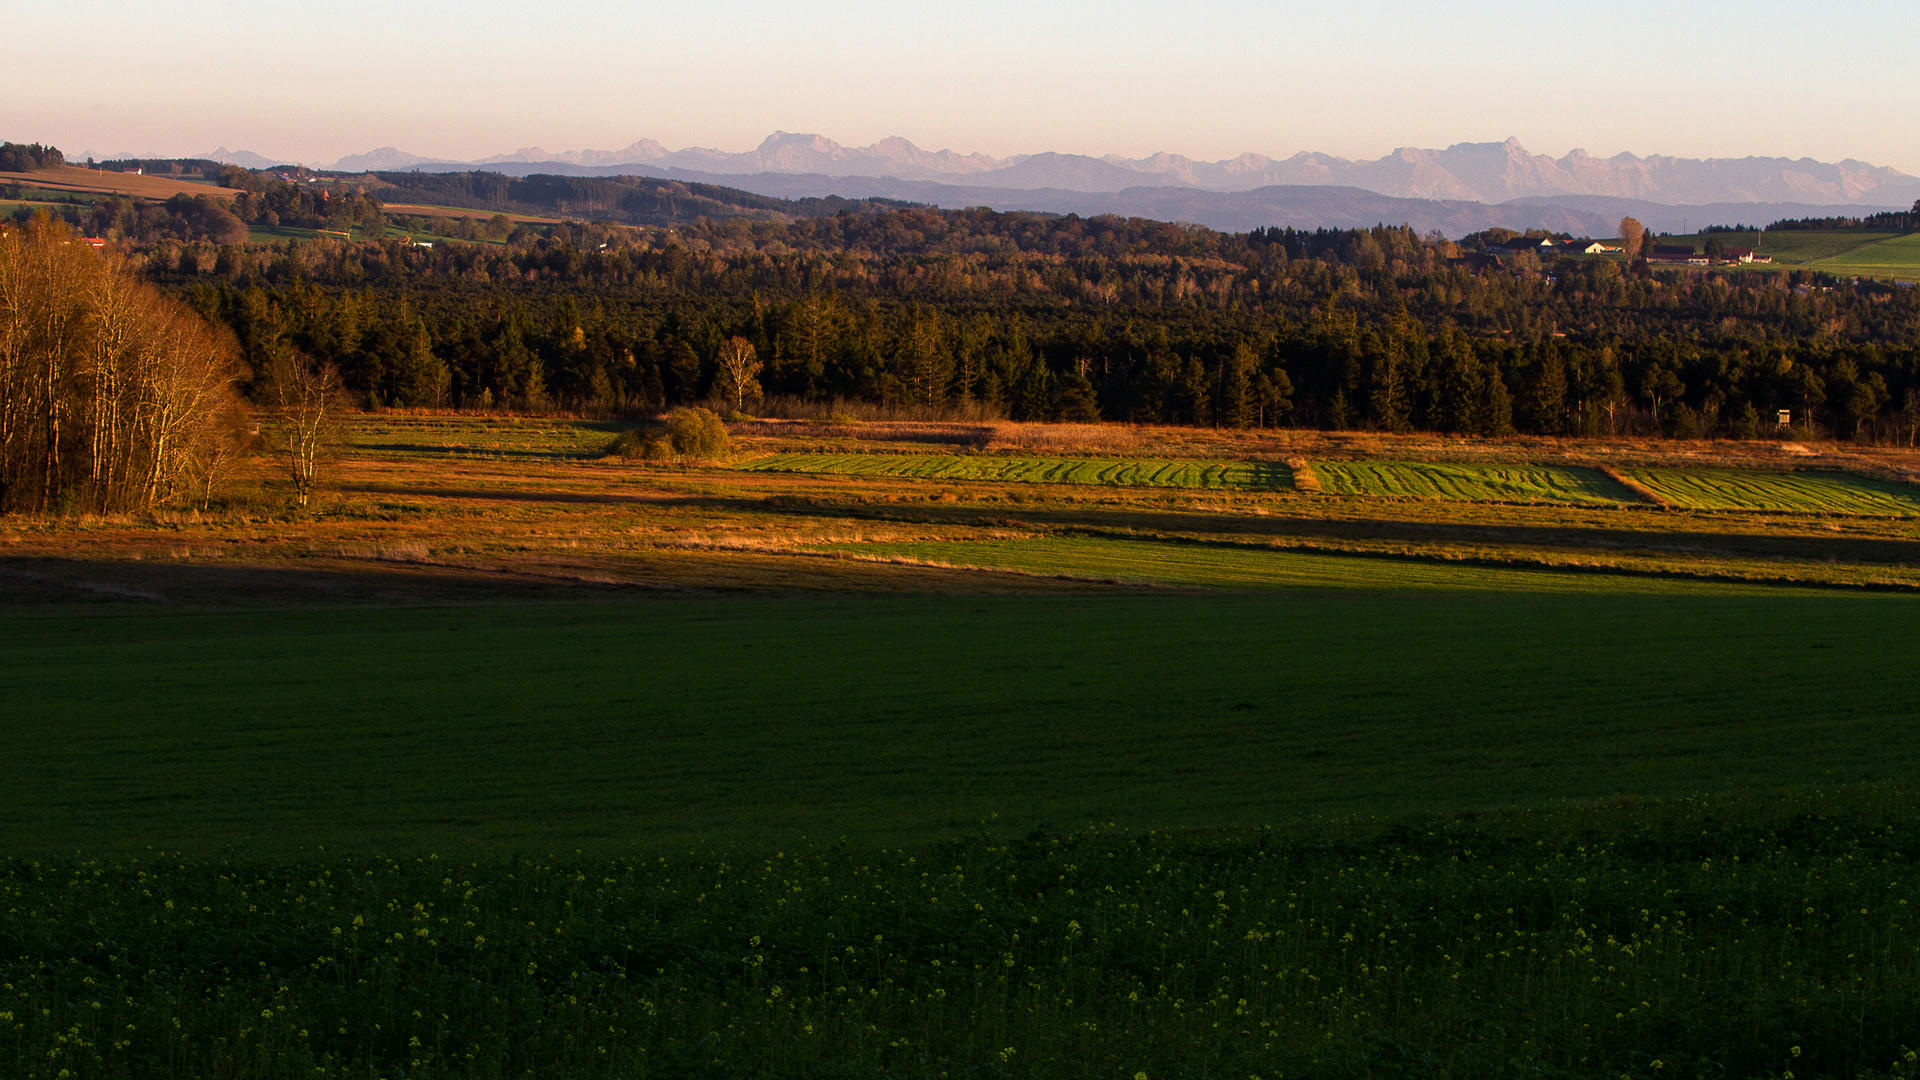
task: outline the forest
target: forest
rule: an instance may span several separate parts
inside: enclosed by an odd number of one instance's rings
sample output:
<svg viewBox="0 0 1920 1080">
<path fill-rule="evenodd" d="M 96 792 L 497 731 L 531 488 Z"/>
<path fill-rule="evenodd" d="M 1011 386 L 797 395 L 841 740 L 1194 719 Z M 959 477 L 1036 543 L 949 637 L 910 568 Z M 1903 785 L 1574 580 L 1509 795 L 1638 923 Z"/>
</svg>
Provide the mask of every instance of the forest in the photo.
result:
<svg viewBox="0 0 1920 1080">
<path fill-rule="evenodd" d="M 155 280 L 233 330 L 256 369 L 281 349 L 332 360 L 367 403 L 647 412 L 712 396 L 720 343 L 743 336 L 764 362 L 758 389 L 770 399 L 863 401 L 936 410 L 973 403 L 1022 419 L 1112 420 L 1230 426 L 1283 425 L 1500 433 L 1754 437 L 1784 408 L 1845 438 L 1913 439 L 1920 302 L 1912 290 L 1884 284 L 1822 283 L 1805 273 L 1718 275 L 1568 259 L 1476 271 L 1451 242 L 1398 228 L 1233 235 L 1178 224 L 975 211 L 879 208 L 795 221 L 712 220 L 666 232 L 572 223 L 511 244 L 247 246 L 210 253 L 187 244 L 158 246 L 146 266 Z"/>
<path fill-rule="evenodd" d="M 84 233 L 119 240 L 148 279 L 232 331 L 252 372 L 287 354 L 333 363 L 365 406 L 449 406 L 638 415 L 715 397 L 719 346 L 735 336 L 752 344 L 762 367 L 750 394 L 764 410 L 857 401 L 937 414 L 963 408 L 1027 419 L 1542 434 L 1749 438 L 1773 432 L 1782 409 L 1799 430 L 1858 440 L 1912 442 L 1920 423 L 1920 299 L 1911 288 L 1783 270 L 1727 274 L 1572 256 L 1474 256 L 1492 234 L 1454 240 L 1387 225 L 1355 230 L 1261 229 L 1239 235 L 1181 223 L 813 200 L 809 206 L 664 180 L 400 174 L 331 185 L 299 184 L 226 165 L 218 180 L 244 193 L 230 202 L 180 196 L 163 205 L 105 200 L 74 222 Z M 638 227 L 607 220 L 510 226 L 502 216 L 397 219 L 409 229 L 439 231 L 439 243 L 244 242 L 245 228 L 279 223 L 338 229 L 392 221 L 376 192 L 445 202 L 616 210 L 673 223 Z"/>
</svg>

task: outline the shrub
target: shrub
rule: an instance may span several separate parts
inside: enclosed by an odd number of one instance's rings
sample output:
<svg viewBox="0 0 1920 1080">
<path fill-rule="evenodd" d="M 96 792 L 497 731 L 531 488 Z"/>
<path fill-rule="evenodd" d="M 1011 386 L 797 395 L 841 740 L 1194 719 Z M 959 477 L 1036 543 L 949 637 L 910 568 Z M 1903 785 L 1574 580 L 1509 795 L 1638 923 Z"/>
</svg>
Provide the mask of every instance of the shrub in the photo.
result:
<svg viewBox="0 0 1920 1080">
<path fill-rule="evenodd" d="M 663 460 L 672 456 L 671 446 L 665 432 L 656 430 L 633 429 L 621 433 L 612 440 L 604 450 L 607 455 L 630 459 Z"/>
<path fill-rule="evenodd" d="M 670 416 L 668 422 L 668 434 L 674 453 L 681 458 L 708 460 L 724 457 L 729 449 L 729 435 L 721 419 L 713 412 L 702 407 L 676 409 Z"/>
<path fill-rule="evenodd" d="M 729 449 L 729 434 L 718 415 L 704 408 L 678 408 L 670 415 L 665 429 L 633 429 L 620 433 L 605 448 L 605 454 L 629 459 L 660 460 L 674 459 L 709 460 L 724 457 Z"/>
</svg>

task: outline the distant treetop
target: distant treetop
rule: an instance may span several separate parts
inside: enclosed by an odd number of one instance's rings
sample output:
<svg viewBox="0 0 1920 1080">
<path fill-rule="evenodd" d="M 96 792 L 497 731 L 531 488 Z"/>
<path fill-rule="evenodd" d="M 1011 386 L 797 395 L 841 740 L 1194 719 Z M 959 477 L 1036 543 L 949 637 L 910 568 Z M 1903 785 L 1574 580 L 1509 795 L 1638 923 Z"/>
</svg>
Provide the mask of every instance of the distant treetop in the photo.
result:
<svg viewBox="0 0 1920 1080">
<path fill-rule="evenodd" d="M 65 165 L 64 156 L 60 150 L 52 146 L 43 146 L 37 143 L 23 144 L 5 142 L 0 144 L 0 171 L 15 172 L 25 172 Z"/>
</svg>

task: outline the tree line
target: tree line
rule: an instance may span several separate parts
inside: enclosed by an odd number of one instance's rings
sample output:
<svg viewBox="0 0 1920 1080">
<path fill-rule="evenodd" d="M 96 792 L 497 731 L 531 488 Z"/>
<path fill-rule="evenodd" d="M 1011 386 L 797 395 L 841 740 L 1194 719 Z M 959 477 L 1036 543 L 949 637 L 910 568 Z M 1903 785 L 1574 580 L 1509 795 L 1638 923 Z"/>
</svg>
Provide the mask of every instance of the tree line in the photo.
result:
<svg viewBox="0 0 1920 1080">
<path fill-rule="evenodd" d="M 1596 434 L 1742 435 L 1770 429 L 1779 409 L 1848 437 L 1910 439 L 1920 308 L 1913 290 L 1785 272 L 1728 276 L 1523 253 L 1492 270 L 1462 258 L 1462 244 L 1402 228 L 1228 232 L 1148 220 L 865 205 L 823 217 L 705 218 L 671 228 L 634 229 L 603 221 L 516 228 L 499 243 L 229 244 L 157 227 L 133 255 L 149 276 L 234 331 L 252 371 L 290 350 L 333 362 L 363 402 L 647 411 L 715 396 L 721 342 L 748 340 L 763 364 L 756 389 L 771 397 L 1000 409 L 1012 416 Z M 256 176 L 258 215 L 274 191 L 314 212 L 312 188 Z M 497 220 L 473 218 L 472 231 L 500 240 Z M 379 213 L 358 194 L 352 214 Z"/>
<path fill-rule="evenodd" d="M 28 172 L 65 165 L 64 154 L 54 146 L 44 146 L 38 143 L 22 144 L 10 142 L 0 142 L 0 171 L 13 172 Z"/>
<path fill-rule="evenodd" d="M 1920 199 L 1907 211 L 1888 211 L 1860 217 L 1837 216 L 1816 218 L 1784 219 L 1773 222 L 1766 227 L 1768 231 L 1853 230 L 1857 229 L 1903 231 L 1920 229 Z"/>
<path fill-rule="evenodd" d="M 1234 236 L 1167 224 L 911 210 L 792 224 L 778 233 L 761 223 L 723 222 L 602 250 L 624 232 L 605 225 L 571 225 L 533 243 L 408 248 L 390 244 L 255 248 L 229 258 L 224 272 L 183 272 L 157 251 L 149 271 L 234 332 L 254 367 L 290 351 L 330 359 L 366 404 L 487 406 L 648 412 L 723 396 L 722 345 L 734 337 L 750 343 L 761 365 L 753 389 L 764 397 L 997 409 L 1015 418 L 1591 435 L 1751 436 L 1770 431 L 1781 408 L 1847 436 L 1911 439 L 1920 308 L 1912 291 L 1876 285 L 1813 286 L 1809 275 L 1712 276 L 1690 271 L 1634 273 L 1609 260 L 1564 260 L 1531 273 L 1472 272 L 1429 239 L 1391 228 Z M 793 247 L 797 236 L 837 239 L 833 249 Z"/>
<path fill-rule="evenodd" d="M 241 402 L 235 388 L 240 368 L 231 338 L 115 260 L 95 252 L 58 223 L 43 222 L 24 230 L 0 227 L 0 512 L 127 511 L 191 493 L 204 497 L 240 451 Z"/>
</svg>

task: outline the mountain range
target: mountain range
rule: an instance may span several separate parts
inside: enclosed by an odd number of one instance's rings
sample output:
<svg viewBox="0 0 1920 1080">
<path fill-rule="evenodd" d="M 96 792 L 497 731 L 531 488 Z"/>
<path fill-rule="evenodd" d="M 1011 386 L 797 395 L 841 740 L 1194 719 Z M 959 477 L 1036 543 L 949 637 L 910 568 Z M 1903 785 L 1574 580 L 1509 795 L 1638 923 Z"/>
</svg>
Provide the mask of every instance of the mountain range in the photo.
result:
<svg viewBox="0 0 1920 1080">
<path fill-rule="evenodd" d="M 340 171 L 466 168 L 522 164 L 563 165 L 598 170 L 639 165 L 725 176 L 772 174 L 889 178 L 1019 190 L 1050 189 L 1110 193 L 1148 185 L 1243 193 L 1271 186 L 1336 186 L 1357 188 L 1397 198 L 1476 201 L 1491 204 L 1518 198 L 1575 195 L 1638 199 L 1671 205 L 1747 202 L 1788 202 L 1815 205 L 1899 205 L 1920 198 L 1920 179 L 1894 169 L 1849 159 L 1838 163 L 1771 157 L 1697 159 L 1624 153 L 1601 159 L 1578 149 L 1558 158 L 1528 152 L 1516 138 L 1500 143 L 1459 143 L 1442 150 L 1404 148 L 1371 162 L 1303 152 L 1281 160 L 1253 153 L 1211 163 L 1164 152 L 1144 158 L 1045 153 L 998 158 L 983 154 L 925 150 L 897 136 L 862 147 L 847 147 L 823 136 L 774 132 L 752 151 L 736 153 L 704 148 L 672 150 L 648 138 L 621 149 L 552 152 L 536 147 L 469 161 L 433 160 L 389 147 L 340 159 L 331 168 Z"/>
<path fill-rule="evenodd" d="M 550 152 L 536 147 L 467 162 L 428 158 L 388 147 L 342 158 L 330 167 L 340 172 L 452 172 L 481 169 L 515 175 L 631 175 L 720 185 L 774 198 L 886 197 L 950 208 L 973 206 L 1091 216 L 1105 213 L 1192 222 L 1235 232 L 1266 225 L 1343 228 L 1394 222 L 1456 236 L 1492 226 L 1606 236 L 1628 214 L 1659 231 L 1682 232 L 1708 225 L 1764 225 L 1782 218 L 1857 215 L 1908 207 L 1920 198 L 1920 177 L 1850 159 L 1837 163 L 1772 157 L 1696 159 L 1625 154 L 1599 159 L 1577 149 L 1560 158 L 1529 153 L 1518 141 L 1455 144 L 1443 150 L 1402 149 L 1376 160 L 1358 161 L 1307 152 L 1279 160 L 1255 154 L 1207 163 L 1168 153 L 1138 159 L 1047 153 L 998 158 L 983 154 L 924 150 L 899 137 L 851 148 L 821 136 L 775 132 L 753 151 L 736 153 L 700 148 L 671 150 L 650 139 L 619 150 Z M 260 155 L 222 148 L 203 156 L 255 168 L 274 163 Z"/>
</svg>

